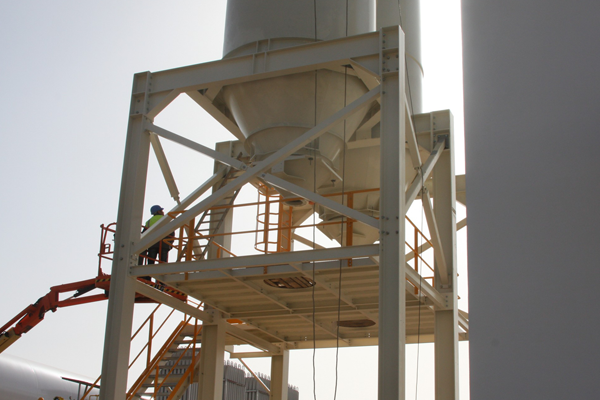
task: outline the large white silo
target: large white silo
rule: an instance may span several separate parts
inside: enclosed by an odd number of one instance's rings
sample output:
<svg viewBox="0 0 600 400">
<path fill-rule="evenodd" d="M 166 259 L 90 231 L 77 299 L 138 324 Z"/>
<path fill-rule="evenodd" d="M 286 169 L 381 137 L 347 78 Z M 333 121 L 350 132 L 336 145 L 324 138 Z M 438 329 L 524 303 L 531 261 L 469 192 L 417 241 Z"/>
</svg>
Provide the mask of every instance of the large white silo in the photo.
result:
<svg viewBox="0 0 600 400">
<path fill-rule="evenodd" d="M 338 67 L 225 86 L 214 100 L 215 105 L 236 122 L 246 139 L 245 147 L 253 160 L 262 160 L 370 90 L 350 67 L 342 68 Z M 287 0 L 229 0 L 227 10 L 223 58 L 229 58 L 365 33 L 375 31 L 375 0 L 329 0 L 316 2 Z M 322 194 L 379 189 L 380 164 L 378 147 L 353 147 L 358 127 L 380 110 L 376 105 L 370 109 L 365 109 L 333 127 L 329 131 L 273 169 L 272 173 L 301 187 Z M 408 48 L 414 52 L 407 57 L 407 68 L 414 76 L 407 77 L 406 96 L 414 110 L 421 111 L 421 84 L 419 24 L 418 2 L 406 2 L 405 15 L 401 19 L 412 30 L 406 34 Z M 379 216 L 379 192 L 363 192 L 353 196 L 353 208 L 375 217 Z M 358 222 L 353 227 L 353 244 L 373 243 L 378 237 L 378 231 Z M 346 237 L 340 224 L 319 226 L 329 238 L 344 242 Z M 317 212 L 325 223 L 341 220 L 342 216 L 317 205 Z M 379 125 L 361 129 L 360 137 L 379 138 Z M 406 153 L 406 182 L 410 183 L 416 174 Z M 298 197 L 284 190 L 279 190 L 284 198 Z M 334 201 L 343 202 L 342 196 L 333 196 Z M 295 202 L 295 209 L 309 206 Z"/>
</svg>

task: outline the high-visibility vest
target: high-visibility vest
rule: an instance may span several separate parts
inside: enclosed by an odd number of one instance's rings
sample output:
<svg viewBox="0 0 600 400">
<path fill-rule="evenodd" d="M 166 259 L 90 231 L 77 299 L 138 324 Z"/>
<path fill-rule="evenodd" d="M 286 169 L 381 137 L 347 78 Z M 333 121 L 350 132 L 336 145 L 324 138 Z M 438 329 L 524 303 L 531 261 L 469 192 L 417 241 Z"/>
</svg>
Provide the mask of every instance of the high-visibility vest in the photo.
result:
<svg viewBox="0 0 600 400">
<path fill-rule="evenodd" d="M 164 215 L 154 215 L 146 222 L 146 226 L 149 228 L 154 224 L 160 220 L 160 219 L 164 217 Z"/>
<path fill-rule="evenodd" d="M 164 215 L 160 215 L 156 214 L 158 215 L 153 215 L 146 223 L 146 227 L 144 230 L 148 229 L 154 224 L 164 217 Z M 174 232 L 171 232 L 171 233 L 161 240 L 165 241 L 163 244 L 168 244 L 171 242 L 166 242 L 165 240 L 173 239 L 174 237 Z"/>
</svg>

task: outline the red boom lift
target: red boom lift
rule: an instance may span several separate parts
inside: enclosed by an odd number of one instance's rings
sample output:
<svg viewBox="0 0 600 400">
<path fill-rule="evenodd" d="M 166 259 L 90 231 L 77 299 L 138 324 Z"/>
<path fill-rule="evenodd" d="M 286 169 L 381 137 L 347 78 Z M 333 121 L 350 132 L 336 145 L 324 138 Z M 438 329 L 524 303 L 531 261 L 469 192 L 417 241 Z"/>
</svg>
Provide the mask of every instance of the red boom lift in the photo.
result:
<svg viewBox="0 0 600 400">
<path fill-rule="evenodd" d="M 103 259 L 112 260 L 112 246 L 107 240 L 109 233 L 115 233 L 116 223 L 112 223 L 107 226 L 101 225 L 101 239 L 99 257 L 98 273 L 97 278 L 51 287 L 49 293 L 39 299 L 33 304 L 27 307 L 8 322 L 0 328 L 0 353 L 43 320 L 45 315 L 49 311 L 55 312 L 59 308 L 100 301 L 109 299 L 110 275 L 103 273 L 101 267 Z M 188 299 L 185 294 L 171 287 L 139 277 L 139 280 L 164 292 L 182 301 Z M 136 293 L 136 303 L 155 303 L 155 301 Z M 76 292 L 67 298 L 60 301 L 59 295 L 71 292 Z M 100 289 L 104 293 L 84 296 L 95 289 Z"/>
</svg>

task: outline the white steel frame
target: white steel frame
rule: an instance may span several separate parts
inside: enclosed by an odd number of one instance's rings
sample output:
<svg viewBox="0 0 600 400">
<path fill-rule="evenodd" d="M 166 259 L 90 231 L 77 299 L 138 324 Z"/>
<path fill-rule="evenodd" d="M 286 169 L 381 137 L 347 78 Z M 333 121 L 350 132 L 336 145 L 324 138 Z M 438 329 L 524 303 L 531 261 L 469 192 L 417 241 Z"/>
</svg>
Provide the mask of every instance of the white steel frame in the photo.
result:
<svg viewBox="0 0 600 400">
<path fill-rule="evenodd" d="M 101 400 L 124 399 L 135 293 L 139 293 L 203 320 L 205 327 L 203 343 L 211 343 L 215 348 L 202 354 L 199 397 L 203 399 L 219 399 L 224 335 L 229 334 L 264 350 L 273 360 L 272 398 L 285 399 L 288 375 L 288 349 L 284 338 L 266 328 L 256 327 L 274 338 L 275 344 L 227 324 L 218 308 L 207 311 L 197 310 L 137 281 L 136 277 L 150 275 L 175 286 L 185 272 L 190 280 L 226 276 L 244 283 L 249 289 L 260 290 L 242 278 L 266 267 L 270 273 L 295 271 L 307 274 L 313 261 L 321 261 L 319 269 L 337 268 L 341 259 L 344 265 L 379 265 L 379 335 L 375 340 L 340 340 L 341 346 L 379 343 L 379 399 L 403 399 L 405 394 L 405 344 L 415 339 L 406 337 L 406 291 L 421 286 L 424 302 L 435 309 L 436 400 L 458 399 L 457 344 L 461 333 L 458 327 L 469 328 L 466 317 L 458 314 L 456 289 L 455 212 L 455 187 L 451 128 L 443 132 L 416 133 L 405 95 L 404 33 L 396 26 L 389 26 L 372 33 L 152 73 L 141 73 L 134 76 L 111 284 L 102 373 Z M 177 263 L 137 266 L 138 254 L 168 233 L 179 227 L 256 177 L 380 230 L 380 244 Z M 337 68 L 350 64 L 370 91 L 262 161 L 251 166 L 154 125 L 153 119 L 179 95 L 185 92 L 238 138 L 244 139 L 238 127 L 212 105 L 210 96 L 225 85 L 326 68 Z M 381 187 L 380 220 L 370 217 L 268 174 L 271 168 L 349 115 L 374 102 L 380 102 L 381 152 Z M 224 169 L 220 169 L 189 196 L 180 202 L 178 190 L 160 144 L 160 138 L 171 140 L 244 172 L 226 185 L 195 205 L 190 205 L 224 176 Z M 404 218 L 409 207 L 420 193 L 435 252 L 435 286 L 429 285 L 406 263 L 411 256 L 404 253 Z M 154 148 L 171 194 L 178 204 L 173 211 L 184 211 L 179 217 L 171 221 L 163 219 L 141 238 L 140 233 L 150 146 Z M 407 145 L 418 176 L 405 193 L 405 166 L 403 157 Z M 354 304 L 352 298 L 341 293 L 343 307 L 359 310 L 363 315 L 372 317 L 374 309 Z M 335 346 L 337 334 L 329 326 L 318 326 L 332 338 L 318 342 L 319 347 Z M 286 315 L 303 315 L 275 297 L 264 294 L 266 298 L 282 306 Z M 433 176 L 435 205 L 421 183 Z M 419 146 L 432 152 L 428 160 L 420 160 Z"/>
</svg>

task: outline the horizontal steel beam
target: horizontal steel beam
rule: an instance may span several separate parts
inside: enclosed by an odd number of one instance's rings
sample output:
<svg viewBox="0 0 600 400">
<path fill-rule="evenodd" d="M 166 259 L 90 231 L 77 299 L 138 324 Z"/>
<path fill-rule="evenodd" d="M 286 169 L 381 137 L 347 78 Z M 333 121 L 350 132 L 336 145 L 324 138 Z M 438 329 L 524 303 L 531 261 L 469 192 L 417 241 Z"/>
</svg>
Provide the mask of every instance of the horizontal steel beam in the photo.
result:
<svg viewBox="0 0 600 400">
<path fill-rule="evenodd" d="M 280 354 L 281 348 L 273 344 L 250 333 L 245 331 L 237 326 L 229 325 L 225 328 L 228 334 L 244 341 L 251 345 L 261 349 L 267 351 L 272 354 Z"/>
<path fill-rule="evenodd" d="M 206 88 L 212 86 L 220 86 L 310 71 L 321 68 L 334 67 L 350 64 L 350 60 L 373 56 L 379 56 L 379 32 L 371 32 L 365 34 L 285 48 L 243 56 L 167 70 L 152 73 L 152 93 L 169 92 L 174 90 L 180 93 Z M 390 50 L 395 44 L 390 43 Z M 376 69 L 373 73 L 379 73 Z"/>
<path fill-rule="evenodd" d="M 273 356 L 273 354 L 266 352 L 230 352 L 229 354 L 229 358 L 232 359 L 253 358 L 262 358 L 269 357 Z"/>
<path fill-rule="evenodd" d="M 280 253 L 234 257 L 222 259 L 217 259 L 185 262 L 181 263 L 169 263 L 157 264 L 146 266 L 135 266 L 131 267 L 131 274 L 134 276 L 142 276 L 160 274 L 174 274 L 198 271 L 204 271 L 248 267 L 262 267 L 272 265 L 286 265 L 290 263 L 300 263 L 316 261 L 347 259 L 358 257 L 366 257 L 379 254 L 379 245 L 367 245 L 338 248 L 311 250 L 286 253 Z"/>
<path fill-rule="evenodd" d="M 230 310 L 229 314 L 231 318 L 235 318 L 242 319 L 246 318 L 250 320 L 254 318 L 265 319 L 277 319 L 285 317 L 292 317 L 300 315 L 308 316 L 326 314 L 336 314 L 339 310 L 342 314 L 353 313 L 364 311 L 369 312 L 377 312 L 378 308 L 378 303 L 372 303 L 370 304 L 363 304 L 351 306 L 343 304 L 338 308 L 338 306 L 333 306 L 317 307 L 313 310 L 312 308 L 297 308 L 291 311 L 283 310 L 267 310 L 245 311 L 237 311 L 234 309 Z"/>
<path fill-rule="evenodd" d="M 319 204 L 322 206 L 347 217 L 363 223 L 376 229 L 379 229 L 379 221 L 376 219 L 344 205 L 310 191 L 277 177 L 267 173 L 261 175 L 262 178 L 269 183 L 275 186 L 288 191 L 303 198 Z"/>
<path fill-rule="evenodd" d="M 134 285 L 136 292 L 165 305 L 201 320 L 206 323 L 210 323 L 213 322 L 213 316 L 203 311 L 191 306 L 184 302 L 166 294 L 145 284 L 135 280 Z"/>
</svg>

